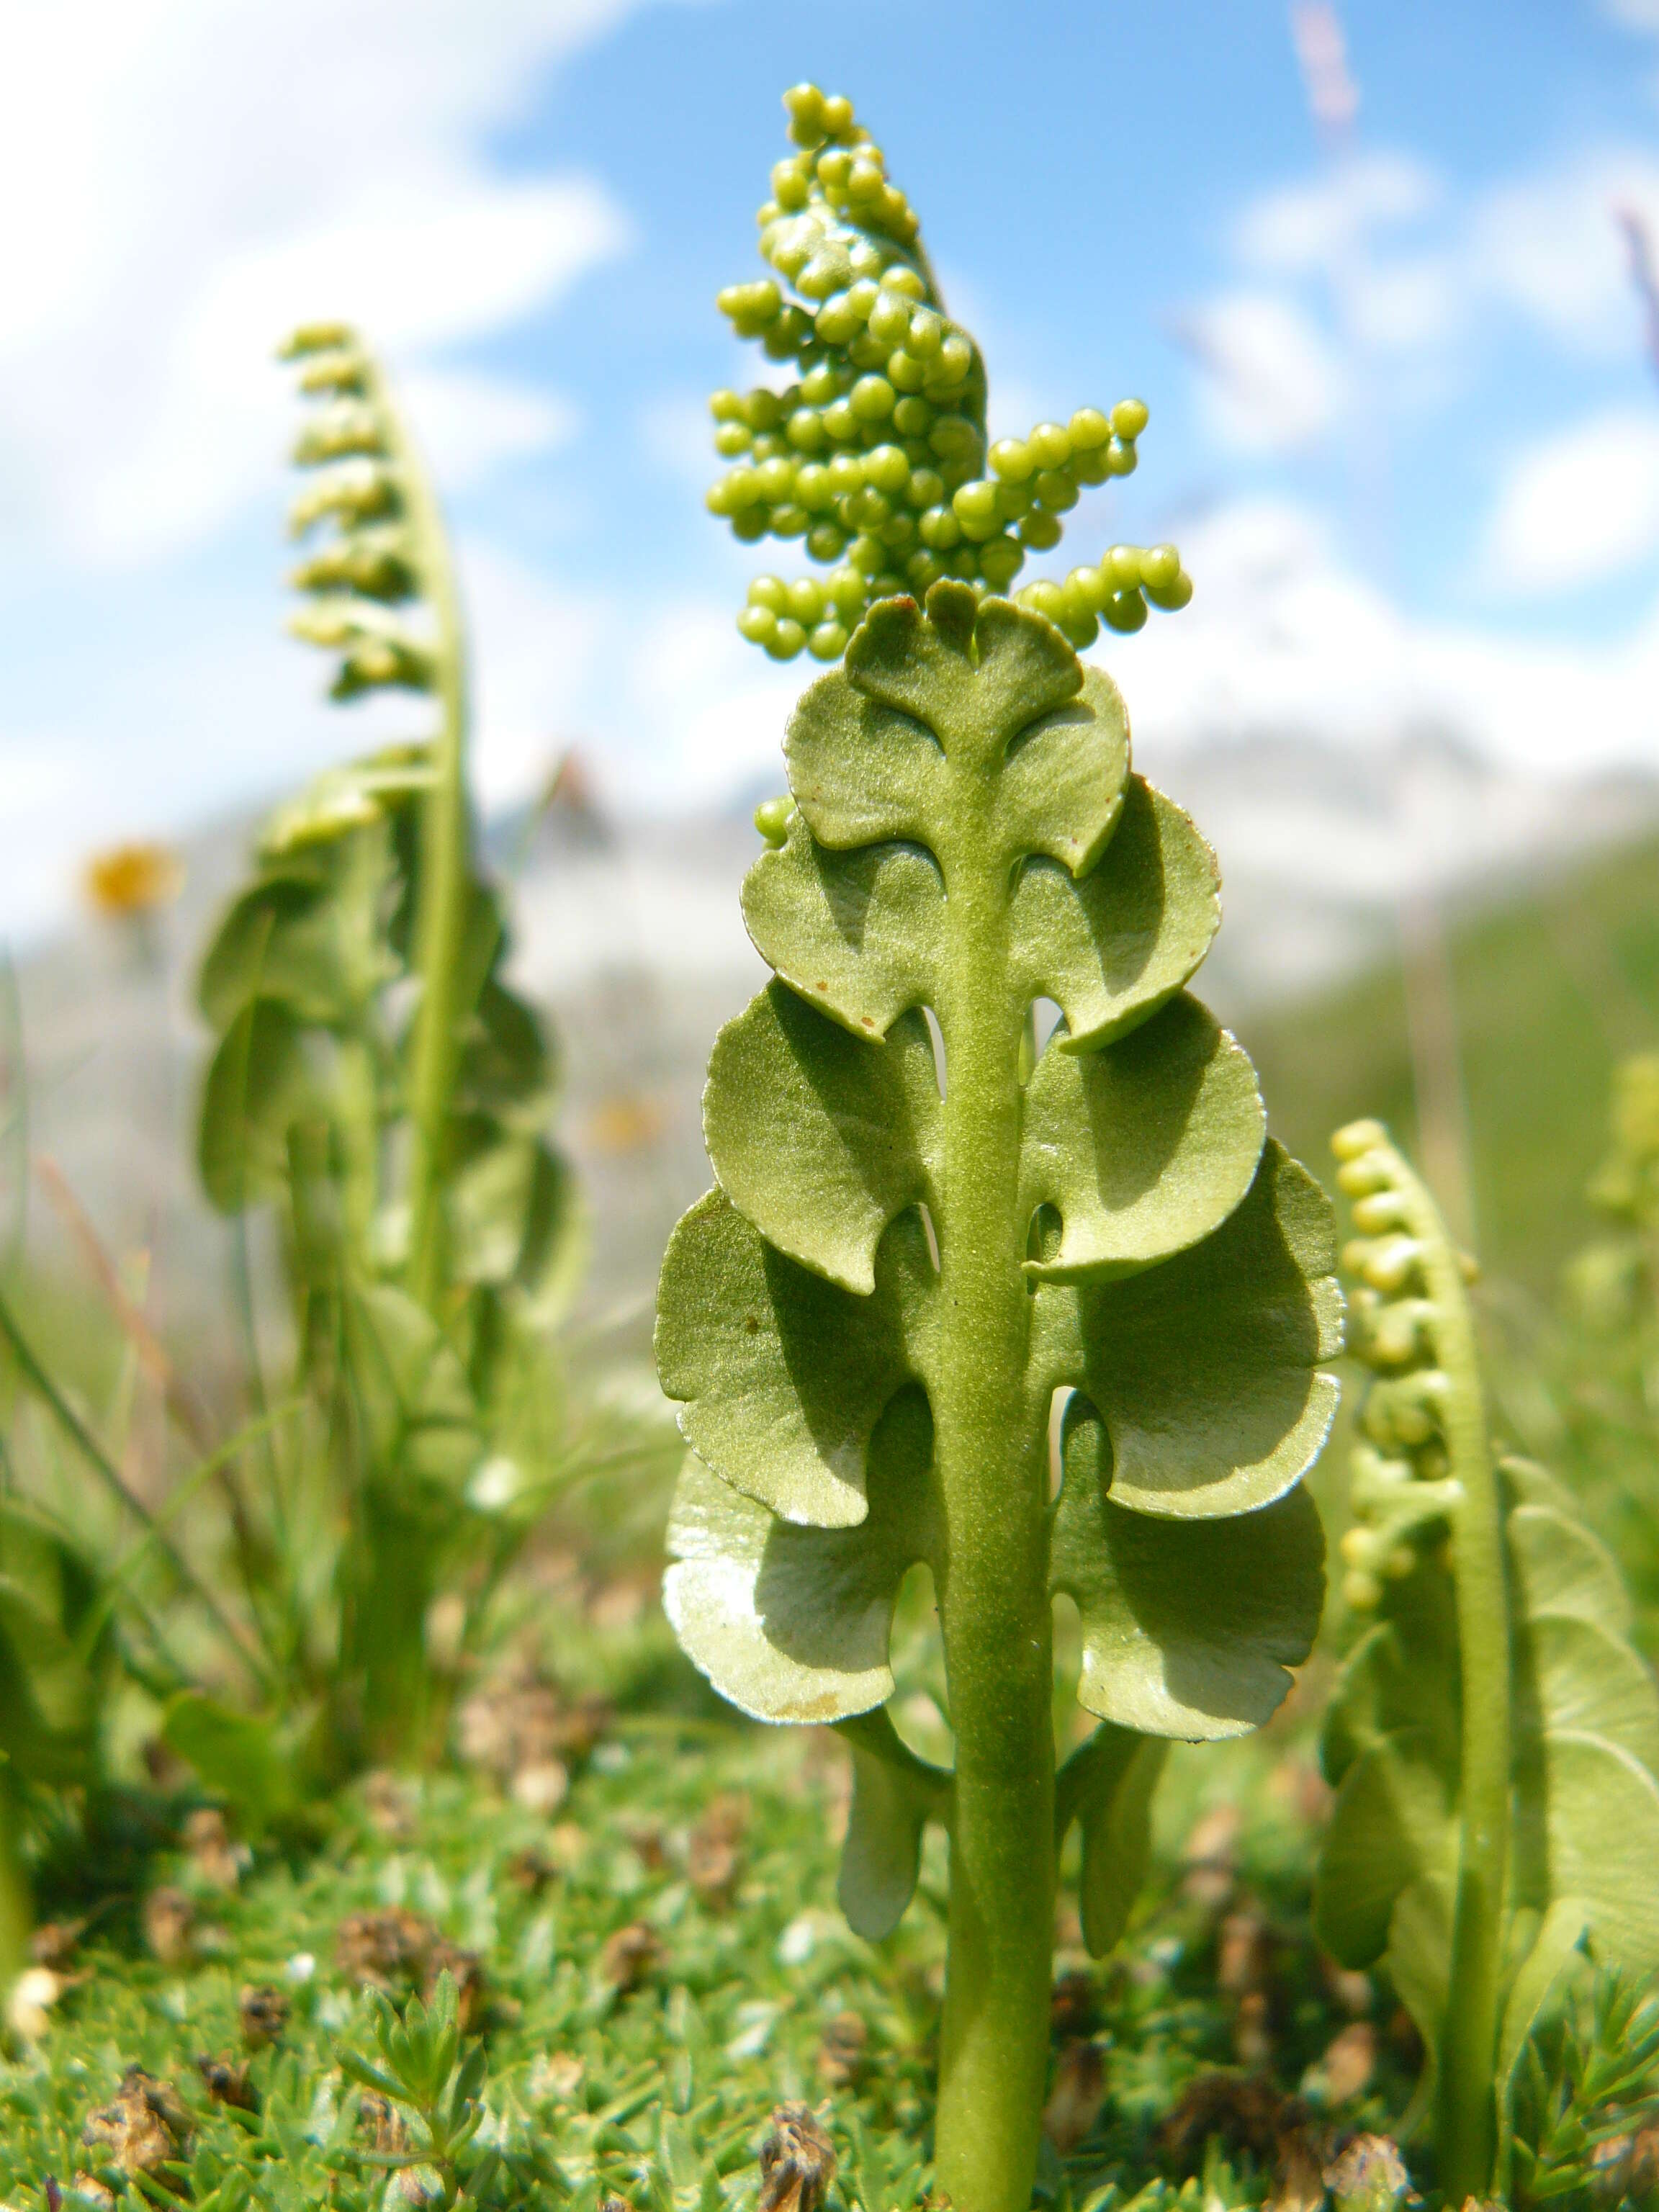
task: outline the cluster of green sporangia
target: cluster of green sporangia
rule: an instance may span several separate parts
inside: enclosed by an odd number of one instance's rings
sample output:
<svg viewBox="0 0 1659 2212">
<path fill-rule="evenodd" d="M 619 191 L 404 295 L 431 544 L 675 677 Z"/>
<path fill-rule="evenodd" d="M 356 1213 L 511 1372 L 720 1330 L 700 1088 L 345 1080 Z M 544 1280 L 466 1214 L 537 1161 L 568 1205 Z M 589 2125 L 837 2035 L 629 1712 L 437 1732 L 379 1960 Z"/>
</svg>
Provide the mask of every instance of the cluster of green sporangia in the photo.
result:
<svg viewBox="0 0 1659 2212">
<path fill-rule="evenodd" d="M 736 465 L 709 490 L 708 505 L 743 541 L 799 538 L 828 577 L 757 578 L 738 624 L 743 635 L 781 660 L 808 649 L 821 660 L 838 659 L 852 628 L 873 602 L 952 576 L 981 591 L 1006 592 L 1031 550 L 1052 550 L 1081 489 L 1131 472 L 1148 410 L 1138 398 L 1037 425 L 1027 437 L 988 443 L 984 365 L 974 340 L 944 312 L 909 203 L 886 176 L 882 151 L 855 121 L 850 102 L 802 84 L 784 97 L 798 153 L 773 169 L 773 197 L 759 210 L 761 252 L 777 276 L 726 289 L 718 301 L 740 337 L 759 340 L 770 359 L 796 363 L 799 376 L 784 390 L 720 391 L 711 398 L 717 452 Z M 1142 627 L 1150 604 L 1170 610 L 1186 605 L 1193 589 L 1175 548 L 1115 545 L 1097 565 L 1025 587 L 1019 599 L 1051 618 L 1079 649 L 1094 640 L 1101 620 L 1121 633 Z"/>
<path fill-rule="evenodd" d="M 1489 2191 L 1506 2155 L 1509 2099 L 1527 2033 L 1581 1942 L 1599 1962 L 1647 1974 L 1659 1968 L 1659 1692 L 1628 1638 L 1632 1612 L 1615 1561 L 1587 1528 L 1573 1500 L 1539 1467 L 1492 1455 L 1463 1263 L 1424 1186 L 1376 1122 L 1360 1122 L 1333 1140 L 1360 1237 L 1343 1255 L 1361 1282 L 1352 1301 L 1354 1353 L 1371 1371 L 1353 1463 L 1354 1528 L 1344 1540 L 1349 1602 L 1376 1617 L 1349 1658 L 1324 1725 L 1323 1762 L 1338 1796 L 1319 1867 L 1315 1917 L 1322 1940 L 1344 1964 L 1366 1967 L 1381 1958 L 1423 2033 L 1435 2096 L 1437 2152 L 1449 2200 Z"/>
<path fill-rule="evenodd" d="M 1452 1384 L 1438 1362 L 1434 1308 L 1420 1280 L 1425 1245 L 1409 1227 L 1410 1201 L 1400 1187 L 1393 1155 L 1375 1144 L 1360 1146 L 1371 1124 L 1338 1133 L 1338 1187 L 1351 1198 L 1352 1225 L 1362 1233 L 1343 1249 L 1343 1267 L 1355 1279 L 1349 1296 L 1351 1349 L 1376 1376 L 1358 1414 L 1362 1437 L 1351 1452 L 1350 1504 L 1355 1520 L 1340 1544 L 1346 1567 L 1344 1596 L 1356 1612 L 1375 1611 L 1383 1598 L 1386 1582 L 1412 1574 L 1419 1559 L 1413 1539 L 1425 1531 L 1443 1534 L 1447 1511 L 1458 1494 L 1450 1480 L 1441 1419 Z"/>
<path fill-rule="evenodd" d="M 719 1183 L 675 1231 L 660 1281 L 657 1357 L 690 1449 L 672 1514 L 665 1605 L 687 1652 L 732 1702 L 768 1721 L 857 1723 L 857 1792 L 842 1898 L 856 1926 L 873 1936 L 893 1925 L 910 1893 L 922 1820 L 948 1804 L 951 1781 L 905 1754 L 878 1711 L 894 1690 L 887 1655 L 891 1607 L 908 1569 L 927 1562 L 944 1597 L 950 1666 L 951 1579 L 994 1535 L 1000 1484 L 1046 1483 L 1048 1421 L 1055 1389 L 1069 1389 L 1062 1488 L 1048 1537 L 1048 1580 L 1082 1611 L 1082 1705 L 1108 1723 L 1060 1777 L 1057 1823 L 1084 1822 L 1086 1931 L 1103 1948 L 1127 1910 L 1120 1821 L 1137 1737 L 1217 1738 L 1247 1732 L 1275 1710 L 1318 1625 L 1322 1537 L 1301 1477 L 1323 1441 L 1335 1388 L 1316 1368 L 1340 1342 L 1329 1209 L 1312 1180 L 1270 1139 L 1249 1059 L 1185 988 L 1218 923 L 1214 858 L 1186 816 L 1130 770 L 1127 718 L 1117 689 L 1037 616 L 951 582 L 877 608 L 795 709 L 786 743 L 792 798 L 743 888 L 744 921 L 776 978 L 720 1036 L 705 1095 L 705 1134 Z M 1006 1233 L 952 1194 L 975 1187 L 977 1122 L 951 1136 L 949 1086 L 968 1084 L 968 1055 L 1046 995 L 1065 1018 L 1022 1086 L 1016 1049 L 995 1111 L 1018 1122 Z M 962 1425 L 951 1395 L 987 1350 L 957 1340 L 951 1273 L 990 1262 L 1015 1288 L 1018 1434 L 978 1439 L 963 1468 L 945 1465 L 935 1440 Z M 979 1482 L 989 1524 L 969 1530 L 961 1485 Z M 942 1097 L 924 1009 L 937 1012 L 947 1072 Z"/>
<path fill-rule="evenodd" d="M 302 559 L 291 580 L 310 600 L 290 623 L 295 635 L 342 655 L 331 696 L 343 702 L 380 687 L 433 690 L 438 670 L 430 627 L 414 627 L 397 609 L 430 601 L 433 587 L 420 486 L 412 471 L 399 419 L 388 400 L 376 362 L 348 325 L 331 323 L 301 326 L 283 349 L 283 357 L 301 362 L 300 389 L 324 399 L 295 443 L 295 465 L 319 472 L 292 505 L 291 529 L 301 538 L 326 522 L 336 526 L 327 541 Z"/>
</svg>

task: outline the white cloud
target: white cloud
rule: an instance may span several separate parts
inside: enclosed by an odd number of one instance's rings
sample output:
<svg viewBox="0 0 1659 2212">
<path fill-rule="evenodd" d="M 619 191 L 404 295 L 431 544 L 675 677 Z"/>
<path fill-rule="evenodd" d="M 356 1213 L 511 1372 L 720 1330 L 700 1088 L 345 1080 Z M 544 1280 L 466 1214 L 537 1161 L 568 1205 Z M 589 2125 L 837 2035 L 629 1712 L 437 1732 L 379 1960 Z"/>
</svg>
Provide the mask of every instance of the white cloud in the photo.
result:
<svg viewBox="0 0 1659 2212">
<path fill-rule="evenodd" d="M 1631 208 L 1659 232 L 1659 163 L 1643 152 L 1601 149 L 1575 161 L 1490 191 L 1477 198 L 1470 213 L 1464 250 L 1468 283 L 1538 322 L 1555 341 L 1576 351 L 1633 354 L 1639 339 L 1639 313 L 1632 293 L 1626 249 L 1616 220 L 1620 207 Z"/>
<path fill-rule="evenodd" d="M 14 212 L 0 236 L 0 477 L 14 556 L 126 562 L 206 536 L 247 495 L 273 481 L 288 402 L 269 354 L 288 323 L 311 315 L 349 314 L 404 366 L 508 325 L 626 245 L 627 222 L 597 182 L 578 177 L 503 181 L 485 166 L 480 135 L 520 112 L 548 66 L 626 13 L 632 0 L 62 0 L 62 5 L 9 9 L 0 102 L 0 202 Z M 512 419 L 502 451 L 523 451 L 539 393 L 495 388 Z"/>
<path fill-rule="evenodd" d="M 1367 245 L 1375 231 L 1420 220 L 1439 208 L 1443 195 L 1439 180 L 1423 163 L 1397 151 L 1380 151 L 1356 157 L 1316 177 L 1260 195 L 1244 210 L 1235 228 L 1233 243 L 1237 257 L 1247 266 L 1280 275 L 1303 275 L 1329 270 Z"/>
<path fill-rule="evenodd" d="M 1334 348 L 1309 314 L 1291 301 L 1262 291 L 1238 290 L 1215 297 L 1184 319 L 1183 333 L 1206 374 L 1204 389 L 1215 429 L 1226 442 L 1251 451 L 1285 452 L 1316 441 L 1330 428 L 1347 403 L 1347 377 Z"/>
<path fill-rule="evenodd" d="M 1541 640 L 1518 629 L 1413 616 L 1347 568 L 1316 516 L 1291 502 L 1251 501 L 1226 507 L 1185 538 L 1182 555 L 1198 586 L 1190 608 L 1104 650 L 1130 701 L 1143 762 L 1156 777 L 1161 748 L 1257 732 L 1306 734 L 1338 746 L 1387 744 L 1413 729 L 1437 728 L 1457 735 L 1494 762 L 1564 779 L 1583 769 L 1634 763 L 1659 769 L 1653 701 L 1659 693 L 1659 604 L 1629 636 L 1608 643 Z"/>
<path fill-rule="evenodd" d="M 1612 410 L 1548 440 L 1516 461 L 1499 492 L 1488 527 L 1482 566 L 1487 580 L 1498 589 L 1536 593 L 1617 574 L 1659 547 L 1659 415 L 1632 410 Z"/>
</svg>

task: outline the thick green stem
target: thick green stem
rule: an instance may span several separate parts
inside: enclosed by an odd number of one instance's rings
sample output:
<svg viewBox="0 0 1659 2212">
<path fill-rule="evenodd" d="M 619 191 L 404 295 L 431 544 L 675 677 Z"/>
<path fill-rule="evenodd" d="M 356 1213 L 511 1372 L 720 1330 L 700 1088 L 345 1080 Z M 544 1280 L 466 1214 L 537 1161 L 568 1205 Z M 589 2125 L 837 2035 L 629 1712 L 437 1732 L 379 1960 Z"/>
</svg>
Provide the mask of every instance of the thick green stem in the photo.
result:
<svg viewBox="0 0 1659 2212">
<path fill-rule="evenodd" d="M 947 874 L 951 930 L 949 995 L 939 1011 L 946 1046 L 944 1168 L 938 1218 L 943 1316 L 934 1444 L 947 1534 L 940 1607 L 956 1757 L 947 1960 L 936 2143 L 938 2184 L 961 2212 L 1026 2212 L 1034 2178 L 1047 2060 L 1054 1888 L 1051 1617 L 1048 1587 L 1046 1410 L 1028 1404 L 1027 1364 L 1031 1305 L 1022 1267 L 1025 1245 L 1018 1204 L 1021 1111 L 1019 1061 L 1024 1011 L 1008 989 L 1006 884 L 971 866 Z M 965 792 L 960 819 L 969 855 L 978 842 L 973 799 Z"/>
<path fill-rule="evenodd" d="M 408 1280 L 412 1295 L 435 1314 L 441 1303 L 446 1260 L 443 1201 L 451 1106 L 459 1051 L 463 951 L 467 919 L 470 831 L 466 775 L 468 710 L 465 635 L 446 530 L 434 492 L 419 456 L 399 430 L 395 454 L 413 544 L 413 562 L 434 622 L 434 653 L 439 715 L 434 745 L 433 779 L 422 804 L 414 953 L 420 988 L 410 1058 L 410 1091 L 412 1136 L 409 1186 L 410 1233 Z M 400 419 L 387 407 L 387 422 Z"/>
<path fill-rule="evenodd" d="M 1402 1179 L 1413 1232 L 1420 1240 L 1438 1364 L 1448 1382 L 1440 1417 L 1451 1475 L 1462 1492 L 1451 1522 L 1461 1672 L 1461 1832 L 1447 2009 L 1442 2032 L 1435 2118 L 1441 2184 L 1449 2203 L 1485 2197 L 1492 2187 L 1497 2147 L 1496 2058 L 1501 2014 L 1504 1905 L 1511 1806 L 1511 1666 L 1503 1510 L 1487 1432 L 1473 1323 L 1460 1264 L 1428 1194 L 1407 1170 Z"/>
</svg>

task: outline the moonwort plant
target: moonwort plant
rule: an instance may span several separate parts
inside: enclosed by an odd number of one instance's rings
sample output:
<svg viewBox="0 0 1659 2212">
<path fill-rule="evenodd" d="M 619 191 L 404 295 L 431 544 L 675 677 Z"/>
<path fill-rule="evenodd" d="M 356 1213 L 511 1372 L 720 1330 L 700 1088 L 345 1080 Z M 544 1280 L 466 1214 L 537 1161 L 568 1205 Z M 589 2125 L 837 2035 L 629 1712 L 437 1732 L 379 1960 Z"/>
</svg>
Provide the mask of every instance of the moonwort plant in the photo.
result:
<svg viewBox="0 0 1659 2212">
<path fill-rule="evenodd" d="M 1006 592 L 1031 551 L 1054 549 L 1081 489 L 1132 472 L 1148 410 L 1139 398 L 1076 411 L 1066 425 L 1041 422 L 1024 439 L 988 440 L 986 370 L 976 343 L 946 312 L 911 207 L 848 100 L 803 83 L 784 96 L 795 152 L 774 167 L 771 196 L 758 211 L 761 252 L 772 274 L 718 295 L 737 333 L 798 372 L 789 384 L 713 395 L 716 451 L 734 464 L 708 491 L 708 504 L 740 540 L 798 539 L 828 575 L 756 579 L 738 628 L 775 659 L 839 659 L 853 625 L 878 600 L 907 591 L 920 599 L 941 577 Z M 1098 564 L 1024 587 L 1018 600 L 1050 617 L 1079 650 L 1095 639 L 1101 622 L 1125 634 L 1143 627 L 1151 605 L 1178 610 L 1193 592 L 1175 547 L 1115 545 Z"/>
<path fill-rule="evenodd" d="M 1344 1964 L 1366 1967 L 1380 1959 L 1421 2031 L 1427 2056 L 1420 2106 L 1430 2112 L 1440 2187 L 1451 2204 L 1507 2186 L 1515 2081 L 1534 2026 L 1583 1945 L 1600 1966 L 1650 1975 L 1659 1967 L 1659 1692 L 1628 1638 L 1631 1611 L 1615 1562 L 1584 1524 L 1571 1497 L 1539 1467 L 1492 1451 L 1466 1273 L 1429 1192 L 1378 1122 L 1345 1127 L 1333 1139 L 1359 1235 L 1344 1255 L 1355 1275 L 1356 1353 L 1372 1372 L 1352 1463 L 1353 1526 L 1343 1540 L 1349 1604 L 1373 1621 L 1350 1656 L 1324 1727 L 1323 1762 L 1338 1793 L 1318 1871 L 1315 1923 L 1322 1941 Z"/>
<path fill-rule="evenodd" d="M 500 899 L 483 878 L 469 805 L 467 647 L 450 549 L 434 493 L 375 359 L 349 327 L 301 329 L 285 349 L 318 405 L 295 449 L 311 479 L 294 506 L 293 529 L 308 545 L 293 580 L 304 598 L 294 629 L 338 659 L 331 695 L 340 702 L 398 690 L 430 701 L 433 732 L 328 772 L 266 826 L 252 877 L 221 923 L 201 969 L 200 1003 L 219 1040 L 204 1085 L 198 1147 L 208 1195 L 228 1214 L 275 1201 L 295 1295 L 303 1376 L 327 1417 L 324 1455 L 337 1472 L 315 1534 L 345 1528 L 334 1591 L 341 1646 L 289 1655 L 332 1707 L 336 1736 L 380 1758 L 410 1754 L 437 1724 L 424 1617 L 442 1582 L 468 1563 L 488 1581 L 555 1456 L 562 1407 L 548 1334 L 570 1274 L 574 1218 L 569 1174 L 545 1134 L 556 1095 L 556 1061 L 544 1024 L 503 978 L 507 936 Z M 291 1592 L 289 1642 L 301 1641 L 316 1593 Z"/>
<path fill-rule="evenodd" d="M 914 1890 L 926 1822 L 950 1835 L 949 1944 L 936 2139 L 938 2184 L 963 2212 L 1024 2212 L 1033 2182 L 1046 2061 L 1054 1899 L 1061 1845 L 1080 1826 L 1083 1926 L 1097 1952 L 1120 1932 L 1139 1874 L 1148 1795 L 1167 1741 L 1236 1736 L 1269 1717 L 1311 1644 L 1322 1601 L 1322 1536 L 1302 1478 L 1326 1435 L 1336 1387 L 1317 1367 L 1340 1340 L 1330 1211 L 1313 1181 L 1271 1140 L 1249 1059 L 1186 988 L 1218 921 L 1215 860 L 1186 816 L 1132 772 L 1123 700 L 1044 615 L 942 577 L 925 594 L 879 598 L 795 710 L 785 744 L 792 795 L 758 813 L 769 845 L 744 885 L 744 921 L 775 977 L 716 1041 L 705 1098 L 705 1133 L 718 1182 L 672 1237 L 659 1284 L 658 1364 L 690 1448 L 672 1512 L 665 1607 L 685 1650 L 725 1696 L 764 1721 L 838 1723 L 852 1741 L 855 1782 L 840 1895 L 854 1927 L 875 1938 L 896 1926 Z M 955 1759 L 950 1771 L 917 1758 L 888 1717 L 890 1626 L 901 1583 L 923 1566 L 938 1598 Z M 1081 1705 L 1103 1723 L 1055 1771 L 1052 1601 L 1063 1593 L 1082 1617 Z M 1040 1052 L 1035 1009 L 1048 1000 L 1061 1018 Z"/>
</svg>

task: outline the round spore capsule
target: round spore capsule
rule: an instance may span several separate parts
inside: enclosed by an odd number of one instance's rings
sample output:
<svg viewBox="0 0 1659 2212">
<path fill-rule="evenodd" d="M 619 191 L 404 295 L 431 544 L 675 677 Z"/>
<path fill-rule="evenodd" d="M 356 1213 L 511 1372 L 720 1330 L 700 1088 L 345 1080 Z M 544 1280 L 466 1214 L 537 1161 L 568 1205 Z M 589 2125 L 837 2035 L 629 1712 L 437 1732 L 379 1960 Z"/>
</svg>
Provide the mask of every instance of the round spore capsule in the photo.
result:
<svg viewBox="0 0 1659 2212">
<path fill-rule="evenodd" d="M 866 423 L 885 422 L 893 412 L 896 398 L 893 387 L 884 375 L 871 374 L 860 377 L 849 395 L 853 413 L 859 422 Z"/>
<path fill-rule="evenodd" d="M 737 626 L 741 635 L 750 642 L 763 646 L 769 646 L 775 632 L 777 617 L 769 607 L 751 604 L 740 610 L 737 618 Z"/>
<path fill-rule="evenodd" d="M 927 510 L 921 516 L 919 527 L 923 544 L 936 551 L 948 550 L 960 544 L 963 533 L 961 526 L 951 507 L 942 504 Z"/>
<path fill-rule="evenodd" d="M 805 542 L 806 550 L 813 559 L 827 563 L 839 560 L 847 543 L 846 533 L 835 522 L 819 521 L 807 532 Z"/>
<path fill-rule="evenodd" d="M 1079 489 L 1075 480 L 1068 470 L 1056 468 L 1040 471 L 1034 480 L 1036 495 L 1042 507 L 1052 514 L 1064 513 L 1075 505 L 1079 497 Z"/>
<path fill-rule="evenodd" d="M 1120 401 L 1113 409 L 1110 420 L 1111 431 L 1120 439 L 1133 442 L 1144 430 L 1149 419 L 1149 410 L 1144 402 L 1137 398 Z"/>
<path fill-rule="evenodd" d="M 1125 476 L 1133 472 L 1136 465 L 1137 456 L 1134 445 L 1115 435 L 1105 449 L 1106 465 L 1109 474 L 1115 477 Z"/>
<path fill-rule="evenodd" d="M 890 348 L 902 346 L 908 337 L 911 315 L 910 305 L 901 294 L 890 289 L 883 289 L 868 319 L 871 335 Z"/>
<path fill-rule="evenodd" d="M 1024 564 L 1024 550 L 1015 539 L 1005 534 L 992 538 L 978 548 L 978 558 L 981 572 L 994 588 L 1000 592 L 1006 591 Z"/>
<path fill-rule="evenodd" d="M 910 465 L 902 447 L 890 443 L 876 447 L 864 456 L 862 466 L 865 483 L 881 493 L 893 498 L 904 493 L 909 482 Z"/>
<path fill-rule="evenodd" d="M 1103 611 L 1106 621 L 1113 629 L 1123 634 L 1132 634 L 1143 627 L 1147 618 L 1146 601 L 1139 590 L 1116 592 L 1108 600 Z"/>
<path fill-rule="evenodd" d="M 1046 422 L 1036 425 L 1024 442 L 1031 456 L 1034 466 L 1040 471 L 1052 471 L 1063 468 L 1071 457 L 1072 447 L 1068 431 L 1056 423 Z"/>
<path fill-rule="evenodd" d="M 983 478 L 972 480 L 958 488 L 952 495 L 951 506 L 959 521 L 969 533 L 982 529 L 988 532 L 995 526 L 1000 514 L 998 488 L 994 483 Z"/>
<path fill-rule="evenodd" d="M 1166 590 L 1173 583 L 1182 569 L 1178 550 L 1173 544 L 1164 544 L 1142 551 L 1139 560 L 1139 576 L 1148 586 Z"/>
<path fill-rule="evenodd" d="M 773 658 L 782 660 L 793 659 L 800 653 L 805 643 L 805 632 L 799 622 L 788 616 L 777 619 L 774 631 L 766 648 Z"/>
<path fill-rule="evenodd" d="M 845 650 L 848 640 L 848 632 L 841 623 L 831 620 L 819 623 L 811 631 L 807 641 L 809 649 L 815 659 L 823 662 L 830 662 L 838 659 Z"/>
<path fill-rule="evenodd" d="M 1024 441 L 1005 439 L 996 441 L 991 447 L 988 458 L 990 466 L 998 478 L 1006 484 L 1018 484 L 1025 483 L 1033 474 L 1036 465 L 1028 446 Z"/>
<path fill-rule="evenodd" d="M 788 820 L 794 803 L 787 794 L 763 800 L 755 809 L 753 817 L 754 826 L 761 836 L 775 848 L 782 845 L 787 840 Z"/>
<path fill-rule="evenodd" d="M 866 604 L 867 588 L 866 578 L 853 568 L 843 566 L 832 570 L 823 582 L 826 593 L 837 615 L 844 621 L 855 620 Z"/>
<path fill-rule="evenodd" d="M 787 587 L 787 612 L 809 629 L 822 618 L 824 609 L 824 595 L 821 586 L 817 580 L 809 576 L 793 580 Z"/>
<path fill-rule="evenodd" d="M 748 452 L 751 443 L 751 434 L 743 424 L 734 422 L 721 422 L 716 432 L 714 442 L 716 452 L 723 458 L 734 459 Z"/>
<path fill-rule="evenodd" d="M 1052 550 L 1060 540 L 1062 527 L 1057 517 L 1043 509 L 1035 509 L 1018 522 L 1018 535 L 1021 543 L 1030 549 L 1042 551 Z"/>
<path fill-rule="evenodd" d="M 1110 549 L 1103 565 L 1112 592 L 1138 590 L 1143 580 L 1142 556 L 1139 548 L 1120 544 Z"/>
<path fill-rule="evenodd" d="M 1178 570 L 1173 580 L 1166 586 L 1155 586 L 1148 582 L 1145 595 L 1163 611 L 1176 611 L 1185 607 L 1191 600 L 1194 588 L 1191 577 L 1183 570 Z"/>
<path fill-rule="evenodd" d="M 1067 429 L 1073 455 L 1097 449 L 1105 446 L 1111 434 L 1111 423 L 1100 410 L 1086 407 L 1079 410 L 1071 416 Z"/>
</svg>

